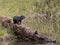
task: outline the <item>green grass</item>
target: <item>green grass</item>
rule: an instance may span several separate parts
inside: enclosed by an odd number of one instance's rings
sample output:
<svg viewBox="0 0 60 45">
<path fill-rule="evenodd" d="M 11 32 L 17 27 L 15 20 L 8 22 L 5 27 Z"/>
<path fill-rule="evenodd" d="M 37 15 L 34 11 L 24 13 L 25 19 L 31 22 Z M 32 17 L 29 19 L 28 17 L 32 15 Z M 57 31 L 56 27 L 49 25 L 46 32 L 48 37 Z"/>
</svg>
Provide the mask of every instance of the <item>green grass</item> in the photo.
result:
<svg viewBox="0 0 60 45">
<path fill-rule="evenodd" d="M 57 20 L 59 20 L 60 19 L 60 17 L 56 17 L 57 16 L 56 13 L 60 12 L 60 0 L 51 0 L 49 1 L 49 0 L 0 0 L 0 16 L 4 15 L 3 16 L 8 16 L 8 17 L 12 17 L 16 15 L 25 15 L 27 18 L 21 23 L 27 26 L 28 27 L 32 28 L 32 29 L 39 31 L 40 33 L 43 33 L 49 36 L 52 36 L 53 38 L 60 40 L 60 21 L 57 22 Z M 38 18 L 38 14 L 43 14 L 43 12 L 45 12 L 47 11 L 52 14 L 50 18 L 54 19 L 54 18 L 57 18 L 57 20 L 52 22 L 49 22 L 49 20 L 48 21 L 42 21 L 41 23 L 40 20 L 45 20 L 43 16 L 42 19 Z M 0 31 L 0 35 L 4 35 L 7 32 L 5 31 L 7 29 L 3 28 L 1 29 L 1 31 Z M 42 15 L 39 15 L 39 16 L 42 16 Z M 37 17 L 36 19 L 35 17 Z M 48 4 L 47 3 L 48 3 Z M 54 16 L 55 16 L 55 17 Z"/>
<path fill-rule="evenodd" d="M 0 27 L 0 36 L 3 36 L 7 33 L 7 29 L 2 27 Z"/>
</svg>

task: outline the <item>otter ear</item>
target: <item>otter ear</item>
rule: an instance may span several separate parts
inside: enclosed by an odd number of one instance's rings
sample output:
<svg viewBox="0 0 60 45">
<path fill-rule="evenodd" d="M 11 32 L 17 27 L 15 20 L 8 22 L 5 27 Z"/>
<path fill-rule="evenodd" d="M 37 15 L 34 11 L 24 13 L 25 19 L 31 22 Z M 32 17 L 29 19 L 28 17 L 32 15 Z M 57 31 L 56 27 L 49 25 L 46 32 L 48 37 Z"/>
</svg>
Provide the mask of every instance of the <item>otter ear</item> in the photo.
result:
<svg viewBox="0 0 60 45">
<path fill-rule="evenodd" d="M 34 34 L 38 34 L 37 30 L 36 32 L 35 30 Z"/>
</svg>

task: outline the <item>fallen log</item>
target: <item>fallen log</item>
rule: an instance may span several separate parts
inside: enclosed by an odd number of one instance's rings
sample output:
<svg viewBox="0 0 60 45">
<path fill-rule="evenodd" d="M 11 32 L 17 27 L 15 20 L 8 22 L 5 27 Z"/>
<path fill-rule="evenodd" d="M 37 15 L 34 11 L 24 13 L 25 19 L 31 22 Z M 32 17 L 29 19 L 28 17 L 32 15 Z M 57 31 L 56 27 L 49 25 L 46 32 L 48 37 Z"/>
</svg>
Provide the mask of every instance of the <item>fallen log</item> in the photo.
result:
<svg viewBox="0 0 60 45">
<path fill-rule="evenodd" d="M 10 29 L 15 32 L 13 33 L 18 37 L 24 40 L 29 41 L 35 41 L 41 43 L 45 43 L 49 42 L 52 43 L 56 43 L 56 40 L 51 39 L 45 35 L 41 34 L 36 31 L 29 28 L 25 26 L 16 24 L 13 23 L 12 19 L 10 19 L 6 17 L 6 18 L 3 19 L 2 17 L 1 20 L 5 20 L 1 22 L 3 23 L 1 23 L 3 27 L 5 27 Z"/>
</svg>

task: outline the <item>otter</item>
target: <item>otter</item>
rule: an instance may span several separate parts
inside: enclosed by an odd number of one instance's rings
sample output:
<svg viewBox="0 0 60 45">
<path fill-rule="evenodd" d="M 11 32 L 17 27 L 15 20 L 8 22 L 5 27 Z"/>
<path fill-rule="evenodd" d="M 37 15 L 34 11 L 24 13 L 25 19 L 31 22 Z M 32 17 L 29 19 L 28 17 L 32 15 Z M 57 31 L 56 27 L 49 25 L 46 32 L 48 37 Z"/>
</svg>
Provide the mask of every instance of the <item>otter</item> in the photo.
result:
<svg viewBox="0 0 60 45">
<path fill-rule="evenodd" d="M 15 24 L 19 24 L 20 23 L 21 25 L 22 20 L 25 19 L 25 16 L 21 15 L 23 16 L 14 16 L 13 19 L 13 23 Z"/>
</svg>

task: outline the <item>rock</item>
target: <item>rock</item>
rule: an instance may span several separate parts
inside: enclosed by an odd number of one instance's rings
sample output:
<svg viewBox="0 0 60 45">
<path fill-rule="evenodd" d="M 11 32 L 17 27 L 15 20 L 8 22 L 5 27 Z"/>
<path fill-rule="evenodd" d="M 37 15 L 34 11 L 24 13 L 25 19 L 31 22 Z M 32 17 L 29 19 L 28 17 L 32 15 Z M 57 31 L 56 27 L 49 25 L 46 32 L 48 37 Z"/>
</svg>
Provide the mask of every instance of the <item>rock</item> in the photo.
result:
<svg viewBox="0 0 60 45">
<path fill-rule="evenodd" d="M 3 37 L 0 37 L 0 42 L 3 42 Z"/>
<path fill-rule="evenodd" d="M 4 42 L 6 42 L 10 41 L 10 37 L 6 36 L 4 36 Z"/>
<path fill-rule="evenodd" d="M 5 19 L 7 20 L 2 21 L 2 26 L 7 28 L 8 27 L 9 28 L 14 32 L 15 36 L 19 37 L 24 40 L 33 41 L 35 41 L 41 43 L 48 43 L 46 42 L 56 43 L 56 40 L 53 40 L 48 37 L 45 35 L 41 34 L 38 32 L 34 30 L 23 25 L 14 24 L 11 20 Z M 8 37 L 4 37 L 6 38 L 5 41 L 9 39 Z"/>
</svg>

